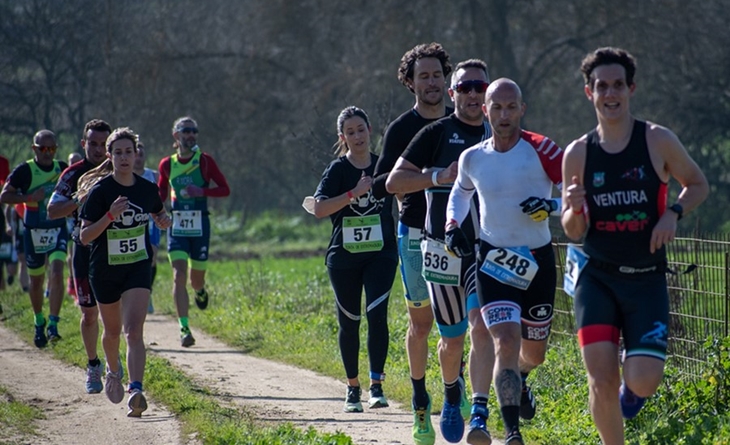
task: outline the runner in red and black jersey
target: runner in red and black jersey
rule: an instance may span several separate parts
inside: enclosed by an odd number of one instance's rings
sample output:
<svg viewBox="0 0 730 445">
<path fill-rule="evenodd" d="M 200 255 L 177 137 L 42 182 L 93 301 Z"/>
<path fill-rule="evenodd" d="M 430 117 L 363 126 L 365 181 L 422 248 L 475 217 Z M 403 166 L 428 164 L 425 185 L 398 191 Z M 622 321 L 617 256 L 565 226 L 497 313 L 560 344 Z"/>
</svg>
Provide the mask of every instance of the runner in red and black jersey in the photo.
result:
<svg viewBox="0 0 730 445">
<path fill-rule="evenodd" d="M 171 199 L 173 224 L 168 233 L 168 253 L 173 269 L 173 293 L 181 330 L 181 346 L 186 347 L 194 345 L 195 341 L 188 324 L 189 297 L 186 286 L 189 266 L 190 272 L 190 283 L 195 293 L 195 303 L 200 310 L 207 308 L 209 297 L 205 287 L 205 276 L 209 254 L 210 225 L 207 198 L 216 198 L 227 197 L 231 192 L 225 177 L 211 155 L 201 152 L 197 143 L 198 127 L 196 120 L 186 116 L 176 120 L 173 125 L 172 134 L 175 139 L 176 154 L 162 159 L 159 165 L 158 185 L 161 199 L 165 201 L 169 194 Z"/>
<path fill-rule="evenodd" d="M 103 388 L 101 377 L 103 368 L 97 354 L 97 345 L 99 332 L 97 303 L 89 281 L 89 269 L 90 255 L 89 248 L 78 243 L 78 232 L 80 228 L 79 210 L 82 203 L 77 199 L 78 183 L 80 177 L 103 162 L 106 158 L 105 142 L 111 131 L 110 125 L 103 120 L 93 119 L 85 125 L 80 144 L 86 154 L 82 160 L 71 165 L 62 173 L 52 195 L 47 208 L 49 217 L 54 219 L 65 218 L 72 215 L 75 220 L 74 230 L 72 238 L 75 244 L 72 261 L 73 265 L 74 286 L 76 290 L 77 302 L 81 312 L 80 330 L 88 361 L 85 386 L 87 393 L 99 393 Z"/>
<path fill-rule="evenodd" d="M 706 198 L 709 188 L 705 176 L 672 131 L 655 123 L 637 120 L 631 113 L 628 103 L 636 88 L 634 81 L 636 66 L 633 56 L 619 48 L 601 48 L 584 57 L 581 67 L 585 82 L 584 92 L 594 106 L 598 122 L 597 127 L 569 145 L 565 153 L 562 170 L 566 185 L 563 189 L 562 223 L 567 235 L 576 241 L 584 237 L 584 252 L 575 248 L 569 250 L 571 265 L 566 281 L 574 286 L 574 302 L 579 341 L 588 375 L 590 409 L 603 445 L 625 444 L 622 416 L 630 419 L 638 414 L 646 399 L 655 393 L 662 379 L 667 350 L 669 307 L 667 286 L 665 245 L 674 239 L 678 220 L 686 213 L 694 209 Z M 672 176 L 683 186 L 677 201 L 667 208 L 667 183 Z M 622 335 L 624 340 L 623 374 L 619 361 L 619 340 Z"/>
</svg>

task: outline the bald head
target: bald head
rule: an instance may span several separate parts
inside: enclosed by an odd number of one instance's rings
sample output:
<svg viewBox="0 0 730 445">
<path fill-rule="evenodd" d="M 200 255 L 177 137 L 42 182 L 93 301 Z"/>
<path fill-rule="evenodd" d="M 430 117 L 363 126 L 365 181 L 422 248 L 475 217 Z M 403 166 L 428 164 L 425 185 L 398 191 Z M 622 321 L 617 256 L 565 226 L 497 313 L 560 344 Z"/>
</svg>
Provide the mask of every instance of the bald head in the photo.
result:
<svg viewBox="0 0 730 445">
<path fill-rule="evenodd" d="M 488 101 L 492 96 L 497 95 L 511 95 L 516 96 L 517 101 L 521 103 L 522 101 L 522 94 L 521 90 L 517 84 L 513 80 L 506 78 L 499 78 L 490 84 L 487 90 L 485 99 Z"/>
<path fill-rule="evenodd" d="M 38 146 L 44 146 L 55 145 L 56 139 L 55 135 L 52 131 L 43 129 L 37 132 L 34 136 L 33 141 L 33 145 Z"/>
</svg>

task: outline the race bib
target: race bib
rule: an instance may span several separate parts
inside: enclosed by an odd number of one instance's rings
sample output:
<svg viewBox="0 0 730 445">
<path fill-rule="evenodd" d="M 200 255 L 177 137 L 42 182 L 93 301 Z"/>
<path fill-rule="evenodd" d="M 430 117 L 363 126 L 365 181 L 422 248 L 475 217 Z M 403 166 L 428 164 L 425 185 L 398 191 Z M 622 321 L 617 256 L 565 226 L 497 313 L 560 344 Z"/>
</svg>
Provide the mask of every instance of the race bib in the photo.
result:
<svg viewBox="0 0 730 445">
<path fill-rule="evenodd" d="M 32 228 L 31 231 L 31 236 L 34 252 L 38 254 L 43 254 L 48 252 L 55 248 L 57 243 L 57 239 L 61 229 L 60 228 L 40 229 Z"/>
<path fill-rule="evenodd" d="M 488 251 L 485 259 L 480 269 L 484 273 L 500 282 L 514 287 L 523 290 L 527 289 L 531 283 L 539 267 L 529 249 L 525 246 L 511 248 L 496 248 Z"/>
<path fill-rule="evenodd" d="M 569 296 L 574 297 L 576 284 L 581 273 L 588 261 L 588 255 L 577 245 L 570 243 L 567 248 L 566 259 L 566 263 L 563 284 L 563 289 Z"/>
<path fill-rule="evenodd" d="M 408 251 L 421 251 L 421 243 L 422 231 L 421 229 L 409 227 L 408 230 Z"/>
<path fill-rule="evenodd" d="M 446 252 L 444 243 L 434 240 L 426 239 L 421 242 L 423 258 L 423 267 L 422 274 L 425 280 L 437 284 L 451 286 L 460 286 L 461 270 L 461 258 L 452 256 Z"/>
<path fill-rule="evenodd" d="M 380 217 L 379 215 L 373 215 L 362 217 L 344 217 L 342 227 L 344 248 L 351 253 L 359 253 L 376 251 L 380 251 L 384 245 Z"/>
<path fill-rule="evenodd" d="M 202 212 L 199 210 L 192 210 L 188 211 L 172 211 L 172 228 L 171 232 L 172 236 L 187 237 L 199 237 L 203 235 L 202 222 Z"/>
<path fill-rule="evenodd" d="M 8 260 L 12 258 L 13 249 L 13 245 L 12 241 L 7 241 L 9 242 L 0 243 L 0 259 L 4 260 Z"/>
<path fill-rule="evenodd" d="M 130 229 L 107 229 L 108 265 L 114 265 L 129 264 L 145 260 L 149 257 L 145 244 L 145 225 L 141 225 Z"/>
</svg>

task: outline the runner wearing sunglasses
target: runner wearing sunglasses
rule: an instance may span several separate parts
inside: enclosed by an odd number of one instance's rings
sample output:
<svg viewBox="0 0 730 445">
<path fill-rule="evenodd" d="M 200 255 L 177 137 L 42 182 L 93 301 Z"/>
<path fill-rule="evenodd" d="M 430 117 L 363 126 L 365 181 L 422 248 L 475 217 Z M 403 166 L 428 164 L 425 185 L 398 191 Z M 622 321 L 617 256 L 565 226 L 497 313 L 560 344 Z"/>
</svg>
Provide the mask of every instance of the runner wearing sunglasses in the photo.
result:
<svg viewBox="0 0 730 445">
<path fill-rule="evenodd" d="M 47 203 L 61 173 L 67 166 L 65 162 L 54 159 L 57 149 L 56 135 L 49 130 L 41 130 L 34 135 L 32 147 L 34 158 L 18 165 L 9 176 L 0 195 L 0 203 L 9 204 L 23 204 L 23 222 L 25 226 L 24 239 L 25 258 L 30 278 L 29 294 L 34 314 L 35 327 L 34 344 L 41 349 L 50 341 L 60 340 L 57 327 L 64 293 L 63 278 L 68 236 L 65 219 L 49 220 L 46 211 Z M 50 264 L 51 272 L 49 283 L 49 319 L 47 331 L 42 307 L 46 269 L 46 258 Z"/>
<path fill-rule="evenodd" d="M 483 114 L 484 95 L 489 82 L 486 63 L 476 58 L 456 64 L 448 93 L 455 105 L 455 113 L 426 126 L 413 139 L 396 163 L 385 184 L 389 192 L 398 194 L 425 191 L 427 206 L 425 225 L 425 239 L 421 244 L 423 259 L 423 273 L 426 280 L 436 322 L 441 336 L 438 353 L 445 390 L 445 398 L 440 421 L 441 433 L 448 442 L 458 443 L 464 435 L 464 420 L 460 408 L 464 385 L 459 377 L 467 327 L 471 325 L 471 346 L 469 362 L 469 375 L 473 392 L 471 415 L 467 443 L 488 443 L 492 440 L 486 427 L 488 415 L 487 403 L 494 360 L 492 341 L 480 315 L 476 292 L 476 265 L 474 254 L 459 259 L 450 257 L 444 249 L 444 232 L 447 198 L 456 175 L 458 157 L 466 149 L 490 137 L 491 132 Z M 471 244 L 477 243 L 478 217 L 475 204 L 465 225 Z"/>
<path fill-rule="evenodd" d="M 207 198 L 229 197 L 230 190 L 226 179 L 211 155 L 201 152 L 197 144 L 198 126 L 195 120 L 185 115 L 175 121 L 172 130 L 176 154 L 163 158 L 160 163 L 158 183 L 160 196 L 164 203 L 169 194 L 171 199 L 173 223 L 168 232 L 168 253 L 173 269 L 173 293 L 181 330 L 181 345 L 188 348 L 196 343 L 190 330 L 188 321 L 189 297 L 186 286 L 189 266 L 190 272 L 190 283 L 195 293 L 195 303 L 199 309 L 204 310 L 208 305 L 209 296 L 205 288 L 205 276 L 209 251 L 210 225 Z"/>
</svg>

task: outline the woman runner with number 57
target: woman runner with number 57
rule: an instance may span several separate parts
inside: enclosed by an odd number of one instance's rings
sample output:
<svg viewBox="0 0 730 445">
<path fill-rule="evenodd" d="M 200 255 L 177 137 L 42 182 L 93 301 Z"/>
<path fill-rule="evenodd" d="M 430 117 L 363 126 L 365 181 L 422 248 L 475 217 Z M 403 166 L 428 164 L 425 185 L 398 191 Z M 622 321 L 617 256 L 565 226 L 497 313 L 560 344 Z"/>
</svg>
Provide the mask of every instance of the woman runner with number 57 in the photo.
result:
<svg viewBox="0 0 730 445">
<path fill-rule="evenodd" d="M 330 216 L 333 226 L 332 234 L 326 256 L 327 269 L 335 295 L 339 328 L 339 346 L 347 377 L 347 394 L 344 410 L 348 412 L 362 412 L 361 391 L 358 375 L 359 331 L 361 316 L 361 295 L 364 287 L 366 299 L 366 314 L 368 322 L 368 336 L 367 343 L 370 366 L 370 387 L 369 408 L 388 407 L 387 401 L 382 390 L 389 338 L 387 319 L 388 301 L 398 262 L 394 220 L 391 214 L 392 196 L 376 200 L 371 191 L 373 172 L 379 157 L 370 151 L 370 138 L 371 128 L 368 117 L 362 109 L 351 106 L 343 109 L 337 120 L 338 140 L 337 158 L 325 169 L 315 194 L 314 215 L 319 218 Z"/>
</svg>

